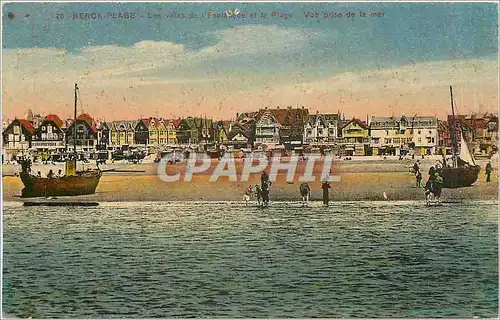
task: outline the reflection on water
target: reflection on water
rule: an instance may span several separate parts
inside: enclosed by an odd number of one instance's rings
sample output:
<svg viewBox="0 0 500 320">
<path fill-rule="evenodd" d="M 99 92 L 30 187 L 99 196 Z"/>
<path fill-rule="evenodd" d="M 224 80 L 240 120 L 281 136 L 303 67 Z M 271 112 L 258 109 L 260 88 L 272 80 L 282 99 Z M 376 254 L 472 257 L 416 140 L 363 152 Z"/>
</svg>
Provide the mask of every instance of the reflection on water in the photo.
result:
<svg viewBox="0 0 500 320">
<path fill-rule="evenodd" d="M 240 203 L 220 202 L 167 203 L 106 203 L 94 208 L 23 207 L 10 205 L 4 208 L 4 313 L 20 317 L 61 318 L 80 317 L 399 317 L 496 317 L 498 305 L 497 258 L 497 205 L 490 203 L 450 204 L 428 208 L 417 202 L 339 203 L 327 208 L 314 204 L 305 209 L 298 204 L 273 203 L 270 208 L 244 207 Z"/>
</svg>

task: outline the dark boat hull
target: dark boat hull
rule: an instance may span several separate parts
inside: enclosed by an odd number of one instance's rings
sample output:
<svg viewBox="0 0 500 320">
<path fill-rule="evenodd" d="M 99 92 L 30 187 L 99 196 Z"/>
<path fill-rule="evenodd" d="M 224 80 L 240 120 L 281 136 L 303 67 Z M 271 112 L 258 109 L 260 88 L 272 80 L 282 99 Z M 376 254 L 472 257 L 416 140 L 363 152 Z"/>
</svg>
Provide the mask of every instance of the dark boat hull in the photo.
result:
<svg viewBox="0 0 500 320">
<path fill-rule="evenodd" d="M 441 169 L 439 173 L 443 180 L 443 188 L 457 188 L 470 186 L 477 181 L 480 170 L 480 166 L 470 166 L 468 167 L 464 167 L 450 168 L 446 167 Z"/>
<path fill-rule="evenodd" d="M 21 179 L 25 187 L 22 189 L 22 198 L 35 197 L 60 196 L 69 196 L 94 194 L 101 176 L 101 171 L 82 172 L 75 176 L 71 176 L 59 178 L 43 178 L 30 176 L 29 174 L 21 173 Z"/>
<path fill-rule="evenodd" d="M 69 206 L 73 207 L 74 206 L 98 206 L 99 204 L 98 202 L 80 201 L 26 201 L 22 204 L 25 206 L 65 206 L 63 207 Z"/>
</svg>

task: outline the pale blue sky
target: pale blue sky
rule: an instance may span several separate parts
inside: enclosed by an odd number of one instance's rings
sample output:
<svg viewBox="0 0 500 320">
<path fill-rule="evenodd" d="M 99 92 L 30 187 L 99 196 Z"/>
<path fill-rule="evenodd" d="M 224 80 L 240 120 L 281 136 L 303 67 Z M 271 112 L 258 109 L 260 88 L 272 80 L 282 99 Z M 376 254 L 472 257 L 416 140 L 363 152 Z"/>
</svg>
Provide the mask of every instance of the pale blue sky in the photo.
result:
<svg viewBox="0 0 500 320">
<path fill-rule="evenodd" d="M 3 64 L 8 76 L 10 67 L 31 79 L 30 73 L 50 73 L 38 63 L 31 66 L 19 49 L 36 47 L 38 51 L 28 53 L 35 55 L 31 60 L 41 59 L 44 52 L 38 49 L 62 49 L 69 58 L 65 58 L 64 63 L 57 65 L 55 58 L 43 57 L 48 69 L 54 68 L 53 75 L 63 81 L 68 76 L 58 73 L 63 68 L 78 70 L 75 74 L 81 78 L 84 71 L 113 70 L 106 79 L 116 80 L 114 85 L 125 78 L 161 80 L 184 84 L 179 90 L 201 93 L 204 89 L 212 88 L 212 96 L 207 98 L 212 106 L 219 104 L 219 108 L 232 99 L 221 96 L 219 91 L 245 93 L 247 97 L 269 90 L 279 91 L 282 86 L 294 87 L 348 73 L 362 74 L 369 71 L 448 61 L 488 60 L 496 69 L 497 41 L 497 5 L 492 3 L 241 3 L 4 3 L 3 42 L 4 54 L 10 54 L 5 61 L 15 63 L 15 67 Z M 173 11 L 200 15 L 211 9 L 216 12 L 222 12 L 236 7 L 242 12 L 267 12 L 267 19 L 147 19 L 148 14 L 159 13 L 164 15 Z M 83 12 L 108 13 L 108 12 L 135 12 L 136 18 L 132 20 L 102 19 L 87 21 L 71 19 L 73 13 Z M 343 12 L 354 11 L 357 18 L 324 19 L 324 12 Z M 184 101 L 173 99 L 169 102 L 178 105 L 203 104 L 204 100 L 190 98 Z M 385 13 L 382 18 L 359 18 L 359 11 Z M 126 72 L 117 72 L 120 66 L 113 66 L 111 61 L 95 61 L 104 59 L 121 60 Z M 290 19 L 279 19 L 271 17 L 273 10 L 291 15 Z M 304 12 L 318 12 L 320 18 L 314 19 L 305 17 Z M 358 90 L 347 83 L 345 90 L 356 94 Z M 316 94 L 314 106 L 324 105 Z M 157 50 L 162 50 L 169 63 L 164 60 Z M 151 64 L 137 67 L 140 61 Z M 130 55 L 136 55 L 136 60 L 130 61 Z M 63 14 L 65 19 L 57 19 L 58 14 Z M 480 73 L 473 76 L 481 79 Z M 157 100 L 147 104 L 158 104 Z M 212 81 L 202 81 L 208 77 Z M 107 45 L 117 46 L 110 49 Z"/>
</svg>

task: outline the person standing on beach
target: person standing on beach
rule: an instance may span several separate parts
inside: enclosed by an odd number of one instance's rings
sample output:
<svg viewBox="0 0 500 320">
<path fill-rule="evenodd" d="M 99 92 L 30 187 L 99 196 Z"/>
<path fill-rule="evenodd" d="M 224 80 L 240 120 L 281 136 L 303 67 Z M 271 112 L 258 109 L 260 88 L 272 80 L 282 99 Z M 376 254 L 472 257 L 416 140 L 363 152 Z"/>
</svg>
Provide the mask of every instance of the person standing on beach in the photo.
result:
<svg viewBox="0 0 500 320">
<path fill-rule="evenodd" d="M 413 172 L 416 174 L 420 169 L 419 165 L 419 161 L 416 161 L 413 166 Z"/>
<path fill-rule="evenodd" d="M 261 175 L 261 184 L 265 183 L 263 182 L 267 182 L 269 181 L 269 177 L 267 173 L 264 170 Z"/>
<path fill-rule="evenodd" d="M 326 176 L 323 182 L 322 181 L 323 199 L 323 204 L 327 206 L 328 206 L 329 200 L 329 194 L 330 184 L 328 181 L 327 177 Z"/>
<path fill-rule="evenodd" d="M 429 169 L 428 173 L 429 177 L 429 180 L 433 181 L 435 177 L 436 170 L 434 166 L 431 166 Z"/>
<path fill-rule="evenodd" d="M 486 178 L 486 182 L 491 182 L 491 176 L 490 178 L 492 170 L 491 161 L 487 161 L 489 162 L 487 163 L 485 168 Z"/>
<path fill-rule="evenodd" d="M 419 188 L 422 186 L 421 183 L 422 179 L 422 175 L 419 169 L 416 174 L 416 187 Z"/>
</svg>

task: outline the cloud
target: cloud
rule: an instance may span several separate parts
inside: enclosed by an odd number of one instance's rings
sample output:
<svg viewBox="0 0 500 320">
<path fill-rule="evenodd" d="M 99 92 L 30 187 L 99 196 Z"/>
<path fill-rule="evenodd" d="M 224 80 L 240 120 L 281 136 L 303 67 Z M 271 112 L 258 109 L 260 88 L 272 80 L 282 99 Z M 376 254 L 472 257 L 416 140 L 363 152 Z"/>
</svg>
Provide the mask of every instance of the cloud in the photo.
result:
<svg viewBox="0 0 500 320">
<path fill-rule="evenodd" d="M 359 116 L 359 113 L 368 113 L 373 115 L 402 114 L 423 114 L 444 116 L 450 112 L 449 86 L 453 86 L 456 100 L 460 112 L 495 112 L 498 108 L 498 61 L 494 58 L 451 60 L 416 63 L 398 67 L 354 72 L 346 72 L 315 81 L 307 82 L 284 86 L 264 96 L 264 100 L 277 104 L 284 104 L 287 100 L 314 107 L 322 111 L 343 110 L 348 114 Z"/>
<path fill-rule="evenodd" d="M 307 45 L 306 40 L 320 37 L 321 33 L 290 28 L 286 29 L 276 26 L 246 25 L 210 33 L 206 36 L 215 36 L 217 44 L 192 51 L 186 50 L 183 45 L 165 41 L 142 41 L 128 47 L 124 47 L 116 45 L 105 45 L 84 47 L 73 53 L 68 53 L 64 49 L 48 48 L 18 49 L 14 50 L 10 49 L 3 50 L 4 68 L 4 73 L 7 77 L 12 74 L 14 78 L 21 76 L 31 77 L 41 75 L 49 75 L 52 79 L 56 78 L 107 79 L 114 77 L 135 76 L 140 75 L 144 78 L 150 73 L 171 68 L 187 68 L 224 58 L 240 56 L 247 58 L 254 56 L 261 56 L 288 51 L 299 50 Z"/>
<path fill-rule="evenodd" d="M 113 45 L 89 46 L 73 52 L 55 48 L 3 49 L 3 87 L 4 115 L 20 115 L 31 107 L 59 113 L 70 109 L 72 84 L 78 81 L 87 112 L 100 115 L 110 119 L 131 118 L 141 115 L 154 115 L 156 110 L 165 110 L 166 115 L 178 116 L 202 112 L 217 117 L 228 118 L 235 113 L 268 105 L 303 105 L 313 110 L 328 112 L 343 110 L 347 115 L 404 113 L 445 114 L 449 108 L 448 85 L 454 85 L 461 110 L 478 110 L 479 106 L 493 111 L 497 109 L 498 65 L 496 59 L 457 60 L 411 63 L 405 66 L 382 69 L 358 69 L 335 65 L 335 61 L 325 67 L 331 74 L 320 79 L 306 64 L 301 68 L 313 75 L 301 78 L 277 67 L 273 70 L 259 69 L 259 63 L 273 58 L 277 61 L 291 59 L 289 66 L 293 66 L 293 59 L 287 54 L 295 52 L 299 55 L 317 50 L 309 47 L 311 42 L 326 41 L 325 34 L 311 29 L 284 28 L 275 26 L 248 25 L 207 33 L 207 37 L 215 37 L 215 44 L 196 50 L 189 50 L 181 44 L 164 41 L 142 41 L 128 47 Z M 243 62 L 248 68 L 240 72 L 207 75 L 206 66 L 214 66 L 228 61 Z M 335 38 L 336 34 L 328 34 L 329 39 Z"/>
<path fill-rule="evenodd" d="M 205 48 L 200 51 L 199 56 L 204 58 L 208 58 L 212 55 L 216 58 L 242 55 L 246 56 L 255 55 L 265 55 L 290 51 L 295 51 L 300 50 L 307 46 L 309 41 L 323 37 L 323 33 L 310 29 L 284 28 L 276 26 L 248 25 L 222 30 L 215 33 L 219 41 L 216 45 Z"/>
</svg>

